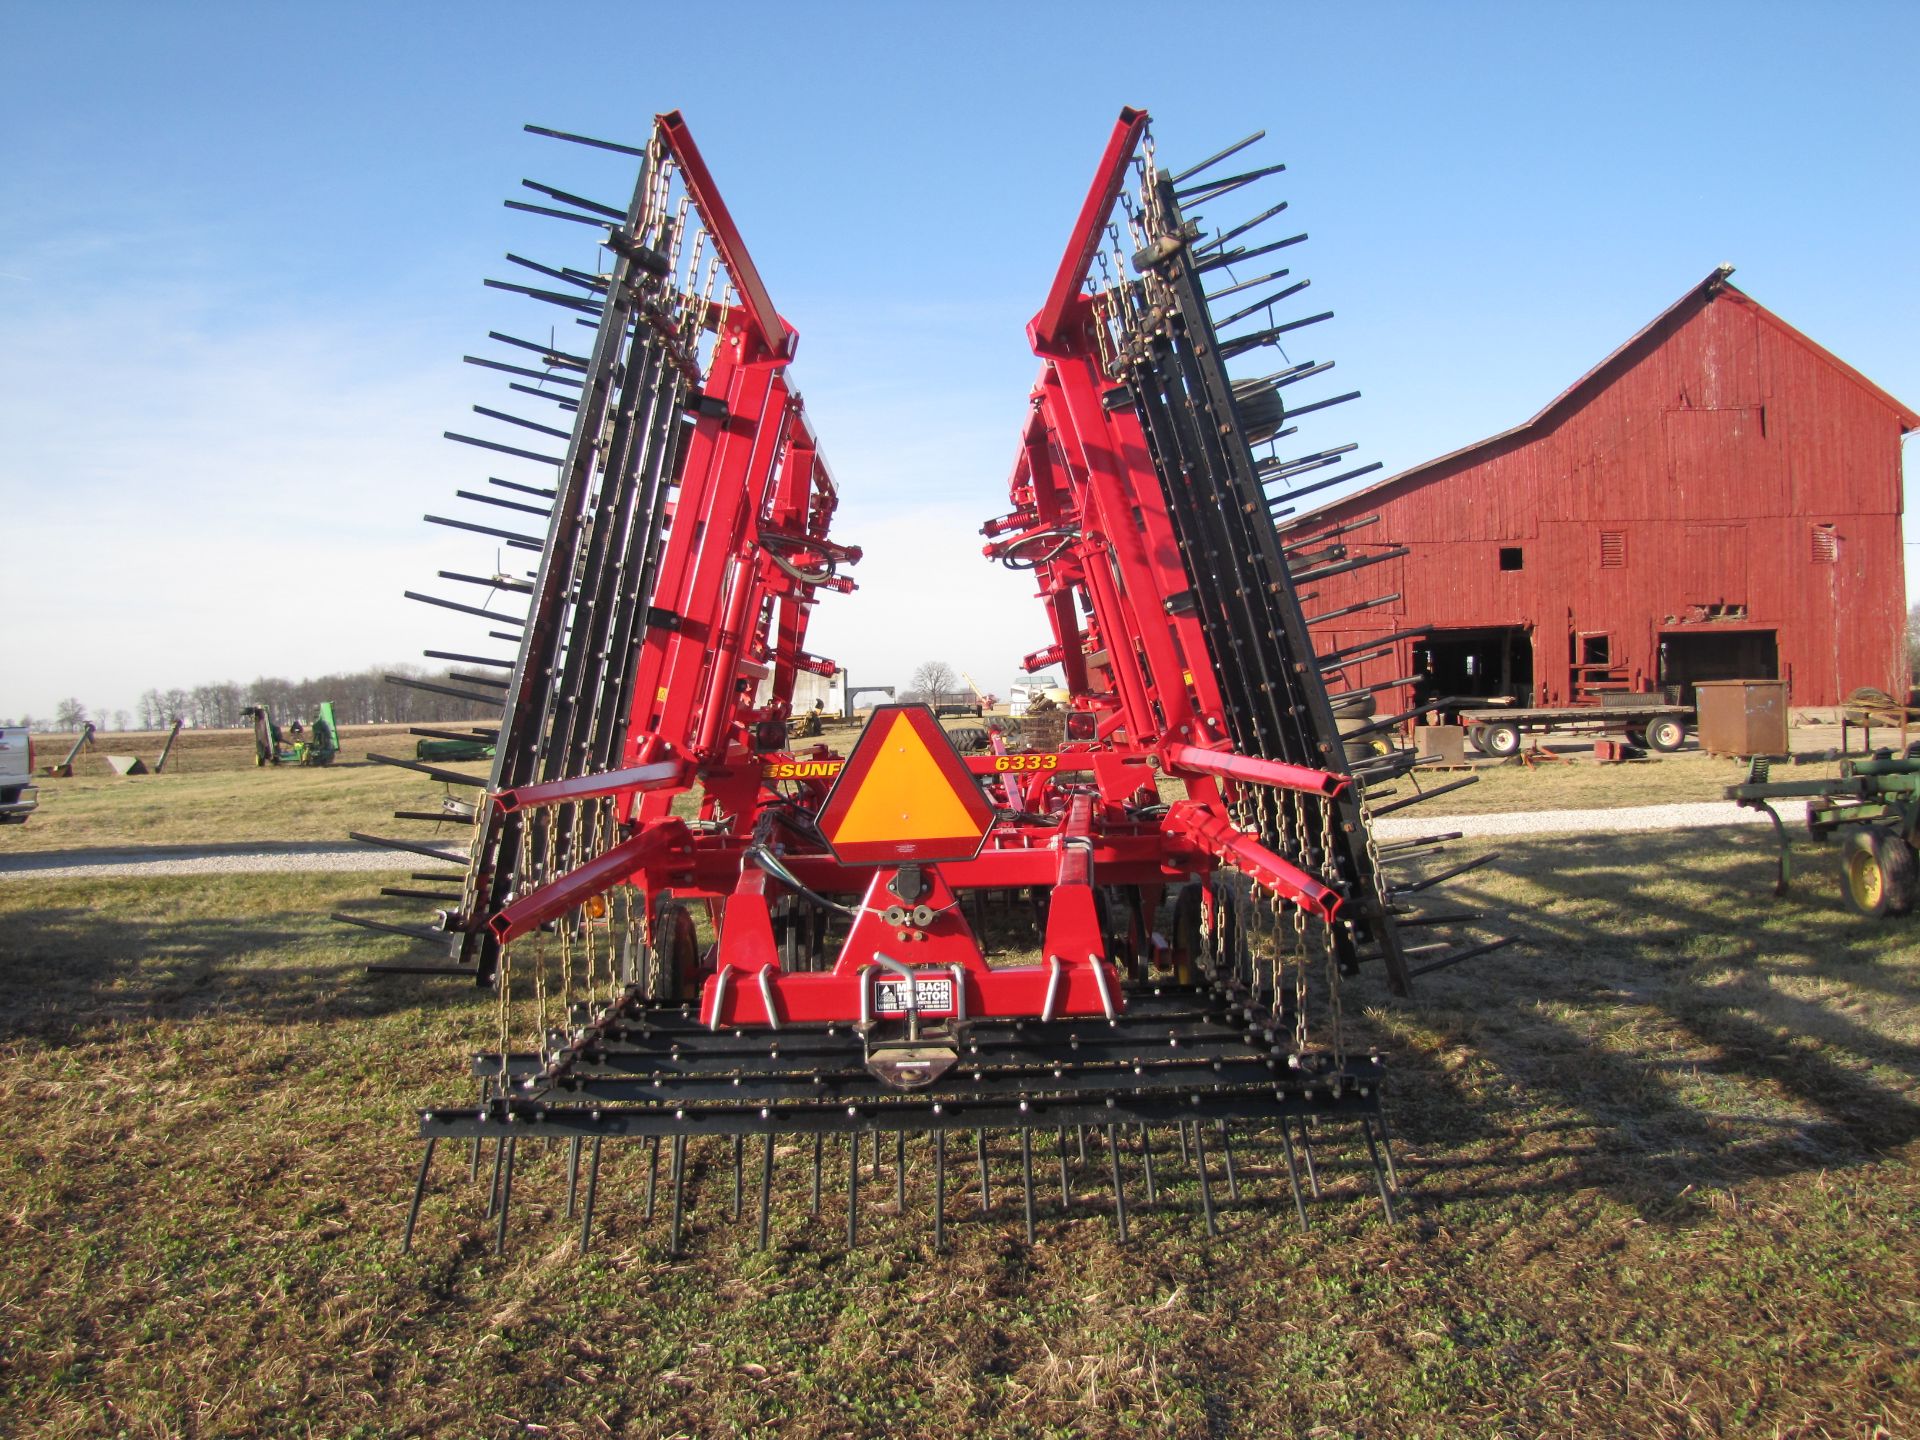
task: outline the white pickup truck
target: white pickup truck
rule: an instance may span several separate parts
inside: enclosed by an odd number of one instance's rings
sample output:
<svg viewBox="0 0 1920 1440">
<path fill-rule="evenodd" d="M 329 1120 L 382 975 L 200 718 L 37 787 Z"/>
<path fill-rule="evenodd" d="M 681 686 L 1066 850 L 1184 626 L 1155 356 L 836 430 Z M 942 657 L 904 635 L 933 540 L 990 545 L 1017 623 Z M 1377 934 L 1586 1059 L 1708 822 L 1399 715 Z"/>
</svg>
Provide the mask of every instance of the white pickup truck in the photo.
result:
<svg viewBox="0 0 1920 1440">
<path fill-rule="evenodd" d="M 33 783 L 34 767 L 34 749 L 29 731 L 19 727 L 0 727 L 0 824 L 24 823 L 37 805 L 37 786 Z"/>
</svg>

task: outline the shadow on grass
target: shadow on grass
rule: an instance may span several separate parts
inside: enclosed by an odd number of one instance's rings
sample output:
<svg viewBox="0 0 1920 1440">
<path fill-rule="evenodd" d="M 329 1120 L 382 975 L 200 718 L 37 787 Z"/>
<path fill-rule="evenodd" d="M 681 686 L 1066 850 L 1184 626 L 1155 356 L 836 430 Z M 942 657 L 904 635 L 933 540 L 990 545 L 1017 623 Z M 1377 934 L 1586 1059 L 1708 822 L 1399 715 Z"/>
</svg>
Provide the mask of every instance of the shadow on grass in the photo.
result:
<svg viewBox="0 0 1920 1440">
<path fill-rule="evenodd" d="M 363 967 L 372 960 L 433 958 L 426 947 L 380 941 L 350 944 L 346 930 L 307 910 L 157 920 L 133 907 L 115 912 L 75 905 L 15 910 L 6 916 L 5 967 L 10 982 L 0 993 L 0 1040 L 30 1036 L 51 1044 L 92 1043 L 103 1024 L 242 1017 L 254 1025 L 300 1022 L 358 1022 L 400 1012 L 428 1012 L 471 1002 L 472 984 L 451 979 L 370 978 Z"/>
<path fill-rule="evenodd" d="M 1907 1081 L 1920 1072 L 1920 981 L 1911 921 L 1868 922 L 1843 907 L 1831 855 L 1799 842 L 1794 893 L 1783 901 L 1771 896 L 1773 846 L 1766 837 L 1695 832 L 1556 838 L 1504 846 L 1503 859 L 1452 894 L 1491 914 L 1505 913 L 1521 947 L 1424 983 L 1412 1010 L 1389 1017 L 1417 1042 L 1395 1048 L 1395 1106 L 1402 1132 L 1417 1145 L 1471 1154 L 1473 1168 L 1514 1166 L 1528 1177 L 1504 1188 L 1497 1176 L 1461 1180 L 1461 1193 L 1598 1187 L 1648 1217 L 1674 1217 L 1679 1190 L 1859 1164 L 1920 1137 L 1920 1108 Z M 1414 1164 L 1430 1194 L 1454 1190 L 1442 1167 Z M 1461 1046 L 1479 1063 L 1458 1063 Z"/>
</svg>

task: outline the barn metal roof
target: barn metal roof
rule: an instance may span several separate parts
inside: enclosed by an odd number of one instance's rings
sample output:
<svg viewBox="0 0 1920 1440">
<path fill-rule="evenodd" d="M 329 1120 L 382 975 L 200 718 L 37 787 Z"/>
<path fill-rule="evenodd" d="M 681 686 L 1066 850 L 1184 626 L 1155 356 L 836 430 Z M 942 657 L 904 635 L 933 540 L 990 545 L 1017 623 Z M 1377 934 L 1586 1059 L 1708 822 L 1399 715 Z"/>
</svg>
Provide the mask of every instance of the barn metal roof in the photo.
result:
<svg viewBox="0 0 1920 1440">
<path fill-rule="evenodd" d="M 1750 307 L 1760 318 L 1791 338 L 1878 399 L 1898 417 L 1903 435 L 1920 429 L 1920 415 L 1728 281 L 1734 266 L 1722 263 L 1532 417 L 1504 431 L 1420 463 L 1372 485 L 1331 500 L 1288 523 L 1287 530 L 1312 524 L 1320 517 L 1391 489 L 1403 488 L 1481 452 L 1527 436 L 1600 387 L 1672 319 L 1682 311 L 1725 294 Z"/>
</svg>

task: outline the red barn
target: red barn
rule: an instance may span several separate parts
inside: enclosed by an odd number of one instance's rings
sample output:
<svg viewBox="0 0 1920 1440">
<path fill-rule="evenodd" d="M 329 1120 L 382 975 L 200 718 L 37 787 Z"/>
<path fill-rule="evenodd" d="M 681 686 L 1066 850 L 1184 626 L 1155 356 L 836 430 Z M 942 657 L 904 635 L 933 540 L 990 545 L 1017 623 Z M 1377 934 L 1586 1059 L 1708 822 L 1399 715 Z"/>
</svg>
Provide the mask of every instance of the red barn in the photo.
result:
<svg viewBox="0 0 1920 1440">
<path fill-rule="evenodd" d="M 1419 675 L 1416 697 L 1515 695 L 1519 704 L 1577 704 L 1611 688 L 1644 691 L 1718 678 L 1787 678 L 1793 706 L 1831 706 L 1856 687 L 1905 688 L 1901 443 L 1920 416 L 1733 286 L 1722 266 L 1531 419 L 1513 429 L 1410 469 L 1295 521 L 1288 535 L 1301 571 L 1341 557 L 1308 537 L 1378 515 L 1334 540 L 1350 558 L 1407 547 L 1407 555 L 1301 583 L 1320 650 L 1382 650 L 1334 679 L 1336 691 Z M 1408 708 L 1404 688 L 1381 694 L 1381 713 Z M 1386 604 L 1328 616 L 1388 594 Z"/>
</svg>

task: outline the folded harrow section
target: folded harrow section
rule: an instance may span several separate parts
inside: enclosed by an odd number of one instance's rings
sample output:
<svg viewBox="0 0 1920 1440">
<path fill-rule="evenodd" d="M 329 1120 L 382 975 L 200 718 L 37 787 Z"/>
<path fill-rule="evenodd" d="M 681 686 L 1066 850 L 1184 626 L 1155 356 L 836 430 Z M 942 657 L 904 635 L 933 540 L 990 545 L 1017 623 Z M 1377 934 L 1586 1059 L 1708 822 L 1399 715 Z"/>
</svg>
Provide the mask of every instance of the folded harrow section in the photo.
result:
<svg viewBox="0 0 1920 1440">
<path fill-rule="evenodd" d="M 819 1209 L 823 1170 L 843 1146 L 849 1241 L 858 1238 L 862 1144 L 875 1167 L 891 1135 L 897 1202 L 905 1204 L 909 1137 L 931 1189 L 933 1243 L 947 1238 L 949 1139 L 962 1132 L 984 1207 L 1015 1146 L 1026 1233 L 1035 1232 L 1034 1148 L 1057 1148 L 1063 1201 L 1077 1197 L 1067 1157 L 1093 1145 L 1121 1235 L 1132 1204 L 1195 1181 L 1194 1205 L 1213 1229 L 1218 1172 L 1227 1200 L 1290 1205 L 1304 1226 L 1316 1138 L 1345 1134 L 1393 1214 L 1379 1056 L 1348 1033 L 1342 988 L 1375 961 L 1391 989 L 1498 941 L 1411 966 L 1402 927 L 1465 919 L 1418 910 L 1438 875 L 1389 878 L 1396 856 L 1372 840 L 1371 807 L 1420 757 L 1392 753 L 1353 764 L 1326 681 L 1341 661 L 1314 654 L 1299 586 L 1330 563 L 1281 541 L 1267 488 L 1354 448 L 1281 458 L 1298 418 L 1349 396 L 1286 407 L 1281 390 L 1329 367 L 1306 363 L 1236 380 L 1226 362 L 1274 350 L 1299 326 L 1274 310 L 1305 286 L 1240 273 L 1303 236 L 1260 245 L 1245 237 L 1285 205 L 1208 238 L 1194 214 L 1284 168 L 1204 178 L 1245 142 L 1178 176 L 1157 168 L 1144 112 L 1122 112 L 1030 340 L 1043 365 L 1020 437 L 1008 513 L 986 523 L 987 554 L 1034 575 L 1054 640 L 1026 663 L 1062 668 L 1071 695 L 1054 733 L 993 734 L 989 753 L 963 757 L 926 706 L 880 706 L 847 752 L 788 739 L 798 676 L 835 669 L 804 649 L 809 613 L 822 592 L 848 592 L 858 551 L 828 534 L 838 496 L 789 375 L 797 334 L 779 317 L 679 116 L 663 115 L 644 150 L 557 135 L 640 159 L 624 210 L 535 184 L 547 204 L 510 204 L 603 230 L 604 269 L 525 265 L 565 289 L 509 284 L 593 330 L 579 353 L 505 336 L 546 368 L 482 359 L 558 405 L 567 427 L 480 412 L 551 436 L 553 455 L 474 435 L 453 437 L 553 469 L 549 485 L 499 481 L 548 522 L 544 539 L 448 520 L 540 554 L 537 570 L 493 580 L 527 608 L 494 637 L 519 641 L 513 661 L 433 651 L 505 673 L 490 777 L 395 760 L 476 787 L 466 866 L 429 925 L 342 917 L 445 947 L 436 968 L 490 985 L 499 999 L 497 1048 L 474 1058 L 475 1101 L 421 1112 L 424 1155 L 406 1230 L 410 1243 L 437 1146 L 465 1141 L 475 1176 L 490 1144 L 495 1244 L 505 1243 L 521 1140 L 564 1145 L 568 1211 L 589 1243 L 606 1139 L 645 1141 L 649 1219 L 665 1150 L 672 1248 L 679 1248 L 695 1178 L 731 1156 L 734 1219 L 754 1141 L 766 1243 L 778 1155 Z M 495 626 L 493 610 L 419 596 Z"/>
</svg>

